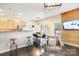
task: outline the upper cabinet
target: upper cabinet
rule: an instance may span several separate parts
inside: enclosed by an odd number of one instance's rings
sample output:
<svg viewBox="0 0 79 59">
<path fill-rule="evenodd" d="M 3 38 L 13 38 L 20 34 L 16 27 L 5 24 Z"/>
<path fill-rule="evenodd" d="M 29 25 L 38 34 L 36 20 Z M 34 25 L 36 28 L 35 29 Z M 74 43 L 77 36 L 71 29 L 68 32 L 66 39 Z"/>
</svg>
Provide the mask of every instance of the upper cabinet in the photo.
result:
<svg viewBox="0 0 79 59">
<path fill-rule="evenodd" d="M 22 28 L 24 25 L 24 21 L 19 20 L 10 18 L 0 17 L 0 30 L 18 30 L 22 29 Z"/>
</svg>

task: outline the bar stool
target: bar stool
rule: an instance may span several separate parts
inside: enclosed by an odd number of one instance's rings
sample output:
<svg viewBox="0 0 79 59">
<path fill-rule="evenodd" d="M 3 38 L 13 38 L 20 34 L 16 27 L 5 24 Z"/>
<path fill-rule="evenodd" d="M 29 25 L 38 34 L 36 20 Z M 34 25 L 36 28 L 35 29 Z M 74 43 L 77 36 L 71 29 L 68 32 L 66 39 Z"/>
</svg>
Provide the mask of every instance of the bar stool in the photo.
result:
<svg viewBox="0 0 79 59">
<path fill-rule="evenodd" d="M 32 43 L 30 39 L 31 39 L 31 36 L 27 36 L 26 39 L 26 43 L 28 46 L 32 45 Z"/>
<path fill-rule="evenodd" d="M 10 39 L 11 44 L 10 45 L 10 56 L 17 56 L 17 45 L 15 41 L 17 39 Z"/>
</svg>

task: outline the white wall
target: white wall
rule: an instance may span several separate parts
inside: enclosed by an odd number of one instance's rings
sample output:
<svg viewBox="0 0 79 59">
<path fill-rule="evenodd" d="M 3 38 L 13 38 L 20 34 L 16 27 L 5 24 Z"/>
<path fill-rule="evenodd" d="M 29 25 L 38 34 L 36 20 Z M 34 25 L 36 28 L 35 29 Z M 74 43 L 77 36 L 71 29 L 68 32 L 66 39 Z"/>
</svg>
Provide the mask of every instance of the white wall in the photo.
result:
<svg viewBox="0 0 79 59">
<path fill-rule="evenodd" d="M 61 15 L 56 15 L 58 16 L 53 16 L 49 17 L 39 20 L 39 25 L 48 25 L 50 34 L 48 35 L 53 36 L 55 36 L 55 23 L 60 23 L 61 25 Z"/>
<path fill-rule="evenodd" d="M 13 31 L 9 32 L 11 31 L 5 32 L 0 32 L 0 53 L 7 51 L 10 49 L 10 40 L 11 38 L 15 38 L 19 49 L 21 47 L 27 46 L 26 43 L 26 39 L 27 41 L 26 36 L 28 36 L 32 35 L 32 31 L 27 31 L 29 30 L 26 31 L 14 31 L 16 32 Z"/>
</svg>

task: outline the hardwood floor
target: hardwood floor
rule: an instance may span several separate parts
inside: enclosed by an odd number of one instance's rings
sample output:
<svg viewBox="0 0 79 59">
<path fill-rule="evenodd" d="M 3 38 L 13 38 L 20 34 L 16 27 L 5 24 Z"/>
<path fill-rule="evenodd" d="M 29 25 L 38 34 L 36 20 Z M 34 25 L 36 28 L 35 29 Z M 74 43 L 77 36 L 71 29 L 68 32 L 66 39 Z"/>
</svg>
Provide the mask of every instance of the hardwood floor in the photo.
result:
<svg viewBox="0 0 79 59">
<path fill-rule="evenodd" d="M 33 46 L 28 46 L 30 47 L 25 47 L 17 49 L 17 56 L 32 56 L 32 54 Z M 10 56 L 10 51 L 3 53 L 0 54 L 0 56 Z M 14 52 L 15 52 L 15 51 L 14 50 Z M 12 56 L 12 55 L 11 54 L 11 56 Z M 14 55 L 13 54 L 13 56 L 14 56 Z"/>
<path fill-rule="evenodd" d="M 79 56 L 79 47 L 72 46 L 70 45 L 64 44 L 64 52 L 66 56 Z"/>
<path fill-rule="evenodd" d="M 52 49 L 51 50 L 49 46 L 47 50 L 45 50 L 45 55 L 43 56 L 79 56 L 79 48 L 68 45 L 65 44 L 62 50 L 57 50 L 59 51 Z M 40 48 L 39 47 L 29 46 L 27 47 L 25 47 L 17 49 L 17 55 L 10 55 L 10 50 L 9 52 L 1 53 L 0 56 L 40 56 L 41 52 L 40 54 Z M 15 52 L 15 51 L 14 50 L 14 52 Z"/>
</svg>

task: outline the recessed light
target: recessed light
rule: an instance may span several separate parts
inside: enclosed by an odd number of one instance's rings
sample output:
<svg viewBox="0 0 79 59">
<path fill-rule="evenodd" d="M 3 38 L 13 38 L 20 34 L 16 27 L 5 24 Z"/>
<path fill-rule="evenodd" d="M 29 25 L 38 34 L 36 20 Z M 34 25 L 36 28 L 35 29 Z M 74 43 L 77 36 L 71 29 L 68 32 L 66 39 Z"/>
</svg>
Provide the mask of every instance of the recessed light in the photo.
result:
<svg viewBox="0 0 79 59">
<path fill-rule="evenodd" d="M 23 13 L 18 13 L 16 17 L 16 18 L 20 18 L 22 14 Z"/>
<path fill-rule="evenodd" d="M 20 16 L 16 16 L 16 18 L 20 18 Z"/>
<path fill-rule="evenodd" d="M 4 13 L 0 13 L 0 16 L 4 16 Z"/>
<path fill-rule="evenodd" d="M 19 16 L 23 15 L 21 14 L 23 13 L 18 13 Z"/>
<path fill-rule="evenodd" d="M 2 8 L 1 10 L 0 8 L 0 12 L 3 12 Z"/>
</svg>

